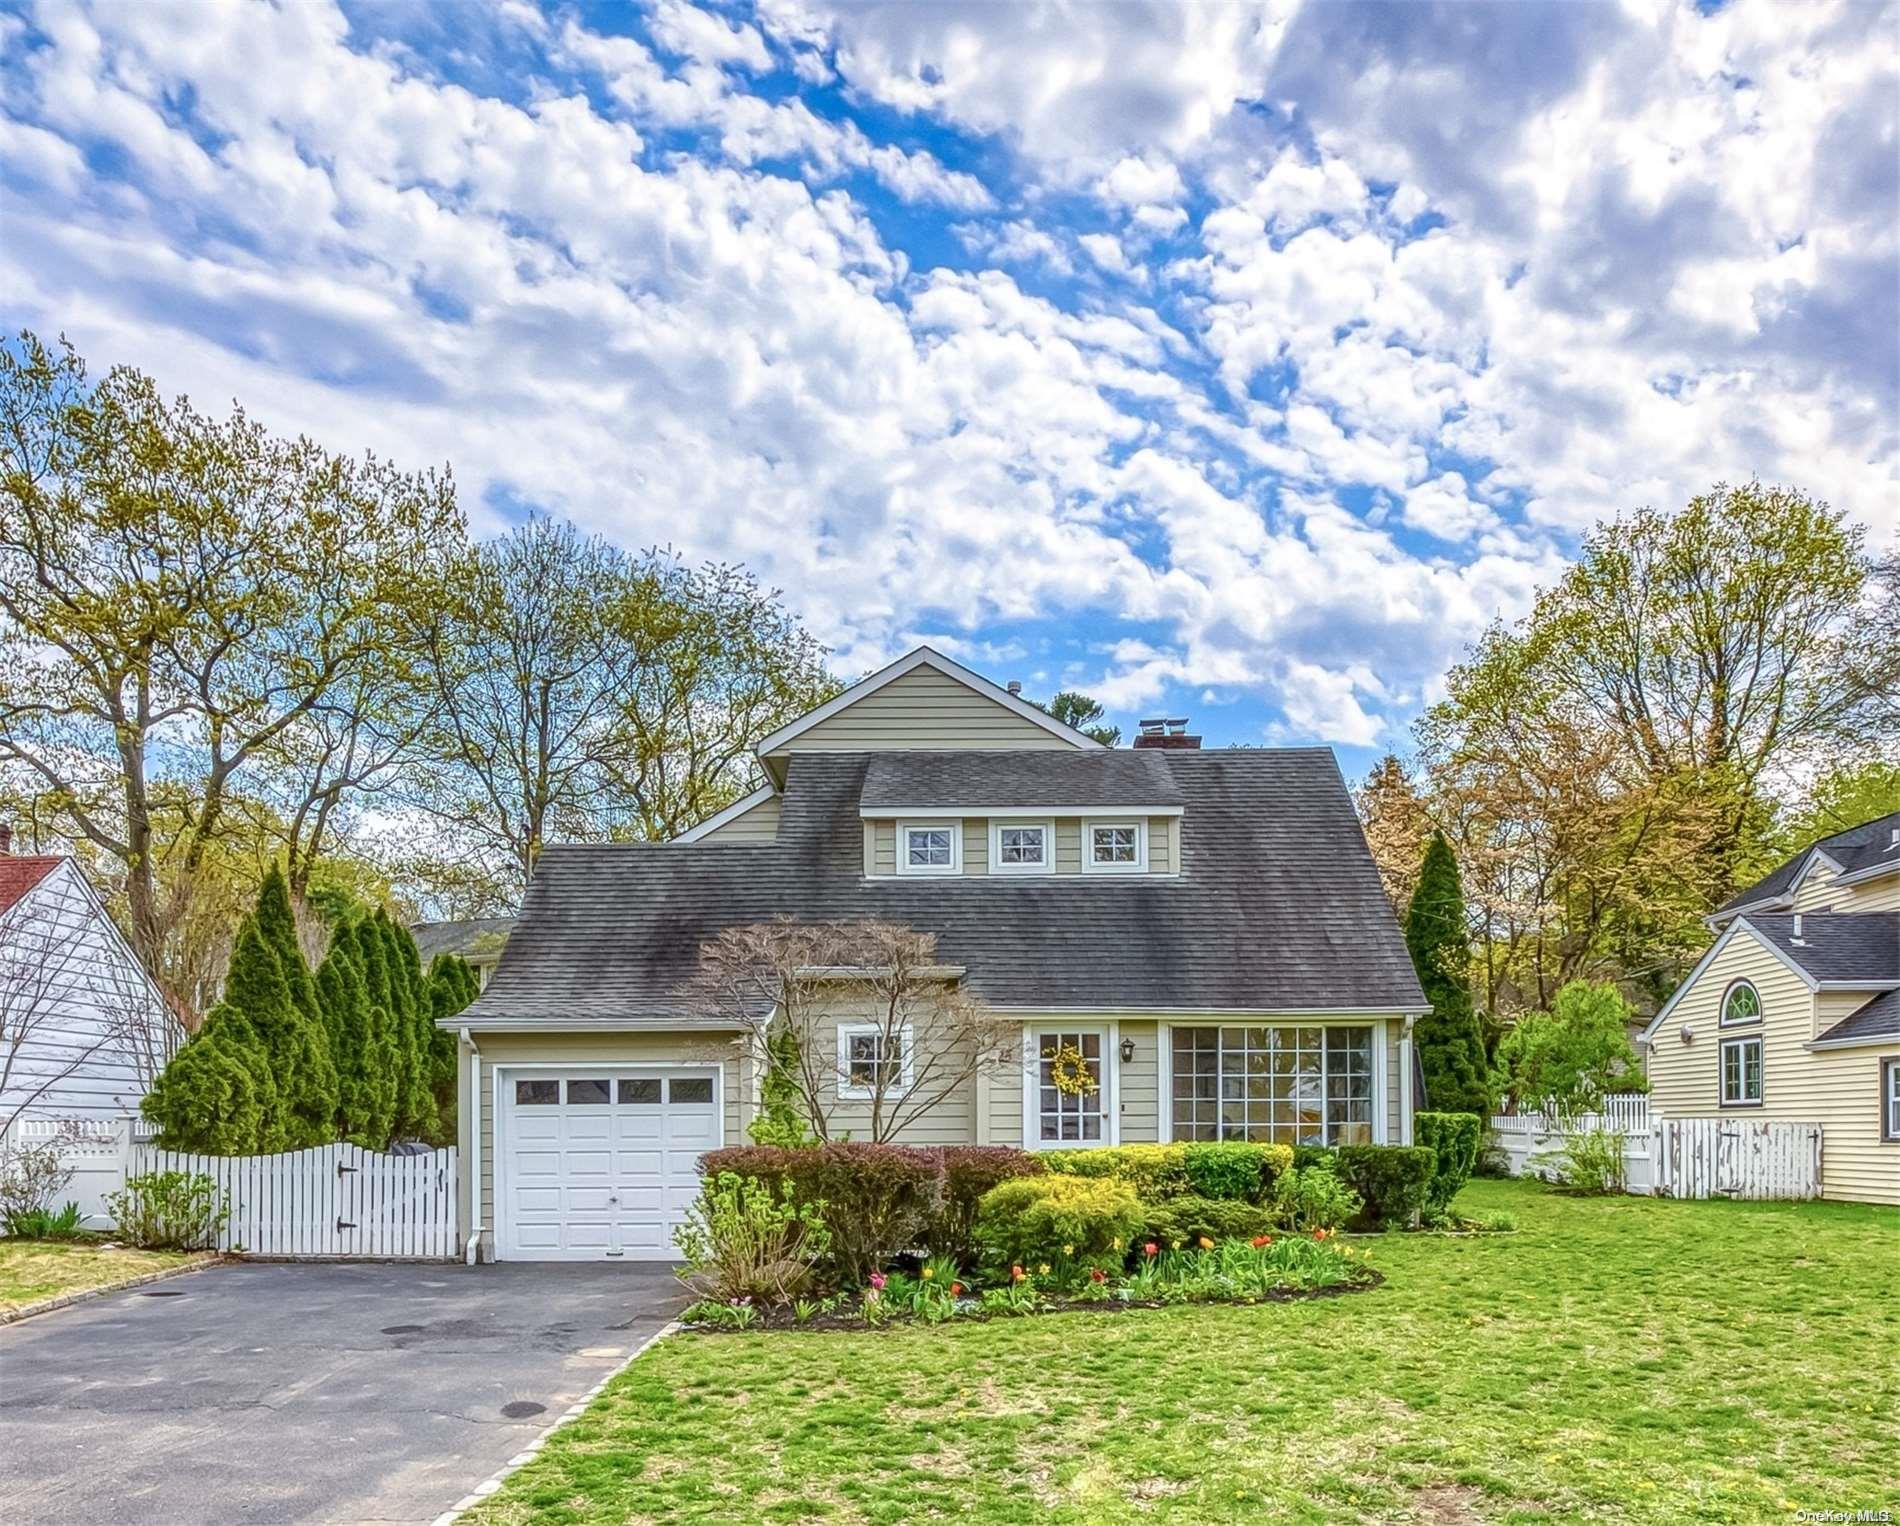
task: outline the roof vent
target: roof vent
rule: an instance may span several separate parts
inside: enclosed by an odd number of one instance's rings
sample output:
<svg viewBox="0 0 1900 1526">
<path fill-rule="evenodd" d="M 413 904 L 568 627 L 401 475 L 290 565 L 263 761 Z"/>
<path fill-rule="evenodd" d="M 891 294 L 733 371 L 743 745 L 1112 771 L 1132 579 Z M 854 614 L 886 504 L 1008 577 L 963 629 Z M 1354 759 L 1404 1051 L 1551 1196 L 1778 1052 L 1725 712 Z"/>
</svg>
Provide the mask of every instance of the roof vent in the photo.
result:
<svg viewBox="0 0 1900 1526">
<path fill-rule="evenodd" d="M 1023 686 L 1021 681 L 1012 679 L 1007 682 L 1006 688 L 1008 693 L 1012 696 L 1020 697 Z"/>
<path fill-rule="evenodd" d="M 1804 941 L 1803 934 L 1803 913 L 1796 912 L 1793 916 L 1792 931 L 1792 942 L 1797 945 L 1802 945 Z"/>
</svg>

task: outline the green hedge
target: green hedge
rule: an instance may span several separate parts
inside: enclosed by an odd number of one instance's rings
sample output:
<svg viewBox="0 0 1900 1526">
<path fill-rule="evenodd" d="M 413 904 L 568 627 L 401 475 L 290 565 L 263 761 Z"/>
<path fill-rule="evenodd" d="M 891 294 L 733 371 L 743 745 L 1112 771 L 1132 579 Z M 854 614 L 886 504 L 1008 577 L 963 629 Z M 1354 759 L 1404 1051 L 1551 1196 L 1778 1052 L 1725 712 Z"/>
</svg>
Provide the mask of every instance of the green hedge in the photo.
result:
<svg viewBox="0 0 1900 1526">
<path fill-rule="evenodd" d="M 1294 1151 L 1287 1145 L 1237 1142 L 1159 1143 L 1047 1152 L 1043 1157 L 1051 1173 L 1094 1178 L 1114 1176 L 1130 1183 L 1144 1201 L 1158 1203 L 1185 1196 L 1256 1203 L 1270 1197 L 1274 1181 L 1292 1166 Z"/>
<path fill-rule="evenodd" d="M 1093 1178 L 1053 1174 L 1012 1179 L 988 1191 L 979 1202 L 974 1235 L 982 1256 L 996 1267 L 1119 1263 L 1142 1221 L 1142 1208 L 1130 1183 L 1113 1175 Z"/>
<path fill-rule="evenodd" d="M 1259 1235 L 1274 1233 L 1278 1226 L 1272 1209 L 1254 1203 L 1189 1195 L 1158 1203 L 1143 1203 L 1143 1219 L 1136 1241 L 1157 1243 L 1163 1249 L 1192 1246 L 1203 1237 L 1218 1243 L 1231 1240 L 1250 1240 Z"/>
<path fill-rule="evenodd" d="M 1379 1145 L 1342 1146 L 1336 1153 L 1335 1172 L 1363 1198 L 1363 1221 L 1370 1227 L 1407 1227 L 1415 1221 L 1424 1206 L 1436 1164 L 1435 1151 L 1417 1146 Z"/>
<path fill-rule="evenodd" d="M 1415 1115 L 1415 1135 L 1418 1145 L 1434 1151 L 1435 1165 L 1425 1198 L 1425 1209 L 1441 1215 L 1474 1172 L 1483 1140 L 1483 1121 L 1477 1114 L 1422 1111 Z"/>
</svg>

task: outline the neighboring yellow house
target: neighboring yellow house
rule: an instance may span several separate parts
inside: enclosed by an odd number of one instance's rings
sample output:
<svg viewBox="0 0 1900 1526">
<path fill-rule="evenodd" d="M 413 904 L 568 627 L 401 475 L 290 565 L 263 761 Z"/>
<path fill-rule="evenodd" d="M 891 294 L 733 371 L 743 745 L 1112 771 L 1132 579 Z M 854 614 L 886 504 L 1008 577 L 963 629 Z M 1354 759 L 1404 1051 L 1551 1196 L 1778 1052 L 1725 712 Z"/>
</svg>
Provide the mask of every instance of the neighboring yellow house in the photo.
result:
<svg viewBox="0 0 1900 1526">
<path fill-rule="evenodd" d="M 697 1160 L 706 1149 L 743 1142 L 759 1098 L 759 1064 L 737 1031 L 691 1010 L 679 995 L 705 944 L 722 929 L 787 916 L 812 921 L 879 919 L 934 933 L 941 967 L 1014 1027 L 1008 1062 L 969 1080 L 901 1132 L 902 1142 L 1059 1148 L 1168 1139 L 1409 1142 L 1415 1070 L 1410 1029 L 1425 1001 L 1333 757 L 1327 749 L 1204 749 L 1179 726 L 1147 725 L 1132 747 L 1110 750 L 943 655 L 921 647 L 760 743 L 761 789 L 669 843 L 551 847 L 543 854 L 493 978 L 470 1008 L 443 1023 L 460 1037 L 464 1232 L 485 1259 L 672 1259 L 671 1229 L 698 1193 Z M 928 1046 L 909 1029 L 888 1053 L 885 1036 L 842 1007 L 831 1016 L 820 1056 L 840 1108 L 831 1121 L 862 1139 L 867 1086 L 908 1088 Z M 1048 1056 L 1073 1053 L 1093 1083 L 1078 1092 L 1056 1087 Z"/>
<path fill-rule="evenodd" d="M 1823 1197 L 1900 1204 L 1900 812 L 1819 840 L 1710 917 L 1721 935 L 1644 1032 L 1654 1113 L 1665 1118 L 1751 1117 L 1821 1124 Z"/>
</svg>

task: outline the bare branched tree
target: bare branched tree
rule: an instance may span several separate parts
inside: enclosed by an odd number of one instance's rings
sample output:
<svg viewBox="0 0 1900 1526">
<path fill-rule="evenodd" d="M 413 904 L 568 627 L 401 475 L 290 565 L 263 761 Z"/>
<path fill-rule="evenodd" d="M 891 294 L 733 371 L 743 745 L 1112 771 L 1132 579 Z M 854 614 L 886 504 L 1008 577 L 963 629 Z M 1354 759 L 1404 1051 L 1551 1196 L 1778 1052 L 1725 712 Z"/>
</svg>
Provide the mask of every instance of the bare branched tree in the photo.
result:
<svg viewBox="0 0 1900 1526">
<path fill-rule="evenodd" d="M 763 1074 L 775 1074 L 795 1090 L 819 1141 L 833 1140 L 846 1130 L 873 1143 L 887 1142 L 939 1106 L 960 1099 L 974 1080 L 1014 1063 L 1018 1026 L 1001 1017 L 962 985 L 961 969 L 938 962 L 935 934 L 879 921 L 802 923 L 783 919 L 727 929 L 701 948 L 699 969 L 682 990 L 690 1013 L 705 1024 L 729 1024 L 741 1031 L 741 1047 Z"/>
</svg>

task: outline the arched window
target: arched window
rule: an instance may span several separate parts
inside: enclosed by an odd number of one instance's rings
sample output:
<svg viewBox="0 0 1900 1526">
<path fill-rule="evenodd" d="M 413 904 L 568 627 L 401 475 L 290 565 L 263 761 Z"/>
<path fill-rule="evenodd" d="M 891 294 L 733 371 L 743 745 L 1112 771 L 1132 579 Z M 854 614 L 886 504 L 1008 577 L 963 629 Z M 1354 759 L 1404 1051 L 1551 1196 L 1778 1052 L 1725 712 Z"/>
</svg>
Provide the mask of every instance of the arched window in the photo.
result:
<svg viewBox="0 0 1900 1526">
<path fill-rule="evenodd" d="M 1724 995 L 1719 1020 L 1721 1026 L 1758 1021 L 1762 1016 L 1762 1003 L 1756 988 L 1747 980 L 1733 982 Z"/>
</svg>

